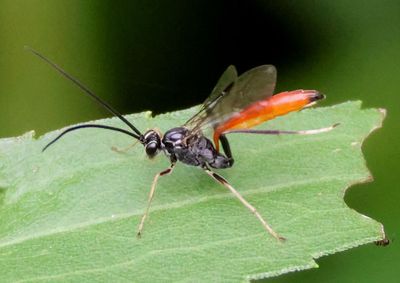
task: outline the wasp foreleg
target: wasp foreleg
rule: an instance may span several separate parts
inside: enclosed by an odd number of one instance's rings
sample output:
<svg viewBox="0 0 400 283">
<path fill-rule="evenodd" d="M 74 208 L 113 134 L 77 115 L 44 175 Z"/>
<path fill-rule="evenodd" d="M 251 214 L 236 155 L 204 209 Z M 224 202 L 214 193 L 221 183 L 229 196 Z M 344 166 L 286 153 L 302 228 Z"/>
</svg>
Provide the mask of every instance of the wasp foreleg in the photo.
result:
<svg viewBox="0 0 400 283">
<path fill-rule="evenodd" d="M 146 209 L 141 219 L 141 221 L 138 227 L 137 237 L 141 237 L 142 232 L 145 220 L 147 217 L 149 213 L 149 209 L 155 192 L 155 190 L 159 177 L 171 174 L 176 163 L 176 161 L 175 161 L 171 163 L 170 167 L 156 174 L 154 177 L 149 195 Z"/>
</svg>

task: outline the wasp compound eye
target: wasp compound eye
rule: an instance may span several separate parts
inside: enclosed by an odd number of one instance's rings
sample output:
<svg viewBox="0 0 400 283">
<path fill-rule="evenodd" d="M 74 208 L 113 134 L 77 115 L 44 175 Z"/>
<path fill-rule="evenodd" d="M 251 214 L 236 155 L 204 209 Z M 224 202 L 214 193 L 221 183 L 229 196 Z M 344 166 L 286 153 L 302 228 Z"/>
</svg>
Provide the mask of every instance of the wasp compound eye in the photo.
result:
<svg viewBox="0 0 400 283">
<path fill-rule="evenodd" d="M 145 149 L 147 155 L 151 158 L 155 156 L 157 154 L 158 150 L 158 145 L 156 141 L 151 141 L 150 143 L 146 144 Z"/>
</svg>

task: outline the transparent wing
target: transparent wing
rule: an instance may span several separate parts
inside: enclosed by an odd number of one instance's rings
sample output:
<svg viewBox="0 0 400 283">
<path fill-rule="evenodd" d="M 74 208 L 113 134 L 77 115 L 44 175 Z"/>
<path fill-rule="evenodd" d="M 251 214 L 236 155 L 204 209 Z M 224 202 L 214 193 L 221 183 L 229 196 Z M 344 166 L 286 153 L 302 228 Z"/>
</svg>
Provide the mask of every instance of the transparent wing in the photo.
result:
<svg viewBox="0 0 400 283">
<path fill-rule="evenodd" d="M 231 64 L 224 72 L 218 81 L 211 93 L 203 103 L 200 110 L 193 116 L 184 124 L 185 126 L 201 124 L 199 123 L 204 120 L 208 113 L 215 105 L 219 99 L 225 95 L 228 88 L 233 85 L 237 78 L 237 73 L 236 68 Z"/>
<path fill-rule="evenodd" d="M 211 94 L 206 100 L 199 112 L 185 123 L 184 126 L 190 129 L 193 134 L 208 127 L 214 128 L 223 123 L 235 114 L 253 103 L 257 101 L 262 100 L 272 95 L 275 89 L 276 77 L 276 68 L 272 65 L 263 65 L 252 69 L 244 73 L 237 78 L 233 80 L 233 76 L 229 75 L 231 67 L 236 71 L 231 65 L 224 73 Z"/>
</svg>

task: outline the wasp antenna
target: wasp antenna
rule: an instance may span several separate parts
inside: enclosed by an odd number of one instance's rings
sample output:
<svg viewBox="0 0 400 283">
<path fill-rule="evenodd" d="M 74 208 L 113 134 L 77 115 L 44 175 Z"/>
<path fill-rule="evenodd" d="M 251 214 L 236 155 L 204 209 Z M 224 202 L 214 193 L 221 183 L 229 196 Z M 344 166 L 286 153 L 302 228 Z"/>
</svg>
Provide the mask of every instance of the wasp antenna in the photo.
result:
<svg viewBox="0 0 400 283">
<path fill-rule="evenodd" d="M 46 57 L 37 51 L 32 48 L 28 46 L 24 46 L 25 50 L 29 51 L 48 64 L 66 78 L 71 81 L 77 86 L 85 93 L 101 105 L 111 113 L 113 114 L 121 120 L 133 130 L 138 136 L 142 135 L 140 131 L 131 123 L 127 119 L 123 117 L 121 113 L 120 113 L 107 103 L 104 101 L 88 88 L 84 85 L 77 79 L 68 73 L 63 69 Z"/>
<path fill-rule="evenodd" d="M 66 134 L 72 131 L 84 128 L 99 128 L 104 129 L 121 132 L 134 138 L 143 143 L 142 136 L 136 135 L 136 134 L 129 131 L 123 129 L 110 126 L 103 125 L 89 124 L 83 124 L 85 125 L 80 125 L 68 128 L 61 133 L 55 138 L 46 145 L 42 150 L 43 153 L 48 147 L 49 147 L 57 141 Z"/>
</svg>

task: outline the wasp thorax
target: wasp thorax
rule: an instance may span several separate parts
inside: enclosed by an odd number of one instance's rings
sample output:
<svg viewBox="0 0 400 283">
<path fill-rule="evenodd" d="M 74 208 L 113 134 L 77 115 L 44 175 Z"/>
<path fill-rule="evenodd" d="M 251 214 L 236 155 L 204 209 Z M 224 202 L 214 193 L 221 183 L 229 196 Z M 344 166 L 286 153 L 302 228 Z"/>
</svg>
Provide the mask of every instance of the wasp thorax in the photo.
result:
<svg viewBox="0 0 400 283">
<path fill-rule="evenodd" d="M 161 148 L 161 138 L 159 133 L 154 130 L 148 130 L 144 135 L 144 142 L 146 154 L 147 154 L 149 158 L 152 158 L 158 154 L 158 152 Z"/>
</svg>

